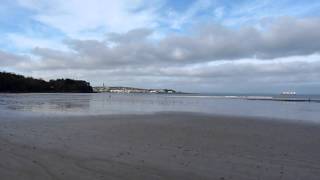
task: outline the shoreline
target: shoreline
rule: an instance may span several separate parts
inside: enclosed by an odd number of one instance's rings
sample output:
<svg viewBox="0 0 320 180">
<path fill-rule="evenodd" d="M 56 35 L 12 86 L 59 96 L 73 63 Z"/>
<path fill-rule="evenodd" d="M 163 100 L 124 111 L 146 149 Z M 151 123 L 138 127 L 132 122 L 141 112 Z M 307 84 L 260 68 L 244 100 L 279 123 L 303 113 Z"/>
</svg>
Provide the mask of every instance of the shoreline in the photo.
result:
<svg viewBox="0 0 320 180">
<path fill-rule="evenodd" d="M 168 116 L 177 116 L 181 115 L 185 116 L 198 117 L 202 117 L 216 120 L 219 119 L 227 119 L 233 121 L 244 121 L 248 123 L 260 123 L 270 123 L 275 125 L 280 124 L 284 125 L 289 124 L 287 125 L 315 126 L 319 126 L 320 129 L 320 123 L 317 121 L 298 119 L 283 118 L 275 117 L 271 117 L 248 115 L 234 115 L 220 114 L 200 112 L 178 111 L 170 111 L 148 112 L 125 113 L 103 114 L 82 114 L 69 112 L 58 113 L 54 112 L 50 113 L 51 112 L 42 113 L 26 111 L 16 111 L 14 115 L 12 112 L 7 114 L 3 115 L 3 119 L 0 122 L 4 122 L 8 121 L 13 122 L 30 121 L 34 122 L 39 121 L 56 121 L 85 121 L 88 119 L 102 120 L 103 119 L 107 120 L 110 119 L 127 119 L 125 120 L 135 119 L 139 117 L 145 118 L 155 116 L 155 117 Z M 1 113 L 5 113 L 5 109 L 4 111 L 0 112 Z"/>
<path fill-rule="evenodd" d="M 204 95 L 198 94 L 200 95 L 192 96 L 173 96 L 171 97 L 176 97 L 195 98 L 200 98 L 227 99 L 235 99 L 246 100 L 250 100 L 255 101 L 253 100 L 260 101 L 271 101 L 288 102 L 305 102 L 320 103 L 320 99 L 313 98 L 299 97 L 279 97 L 278 95 L 270 96 L 263 96 L 265 95 L 259 96 L 251 96 L 233 95 Z"/>
<path fill-rule="evenodd" d="M 281 121 L 263 118 L 217 116 L 198 113 L 185 113 L 179 112 L 171 113 L 166 112 L 144 115 L 123 115 L 56 117 L 41 117 L 26 119 L 0 120 L 0 174 L 5 179 L 137 179 L 141 180 L 158 179 L 259 179 L 303 179 L 316 180 L 320 175 L 320 131 L 320 125 L 316 125 Z"/>
</svg>

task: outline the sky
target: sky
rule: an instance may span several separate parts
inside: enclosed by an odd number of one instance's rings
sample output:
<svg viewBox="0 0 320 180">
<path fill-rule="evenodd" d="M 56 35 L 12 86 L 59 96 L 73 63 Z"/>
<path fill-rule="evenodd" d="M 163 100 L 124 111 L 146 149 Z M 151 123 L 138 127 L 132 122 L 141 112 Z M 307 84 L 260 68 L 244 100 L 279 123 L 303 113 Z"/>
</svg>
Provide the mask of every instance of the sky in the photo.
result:
<svg viewBox="0 0 320 180">
<path fill-rule="evenodd" d="M 302 94 L 310 93 L 314 94 L 320 92 L 320 0 L 293 1 L 289 0 L 132 0 L 1 0 L 0 7 L 0 71 L 12 72 L 44 79 L 69 78 L 87 80 L 94 86 L 130 86 L 148 88 L 172 88 L 179 91 L 192 92 L 223 93 L 280 93 L 284 91 L 295 91 Z"/>
</svg>

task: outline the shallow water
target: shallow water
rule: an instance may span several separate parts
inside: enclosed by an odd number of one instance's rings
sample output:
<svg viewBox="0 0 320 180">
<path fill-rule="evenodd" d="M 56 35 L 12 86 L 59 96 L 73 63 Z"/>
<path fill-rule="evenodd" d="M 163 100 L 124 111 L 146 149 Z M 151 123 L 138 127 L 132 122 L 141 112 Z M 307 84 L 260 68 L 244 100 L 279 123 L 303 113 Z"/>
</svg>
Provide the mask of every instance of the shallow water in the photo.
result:
<svg viewBox="0 0 320 180">
<path fill-rule="evenodd" d="M 0 117 L 10 116 L 43 115 L 49 116 L 58 115 L 97 115 L 120 114 L 142 114 L 160 112 L 166 111 L 171 112 L 190 112 L 237 116 L 253 116 L 273 118 L 279 118 L 293 120 L 301 120 L 311 122 L 320 122 L 320 103 L 300 102 L 267 101 L 259 100 L 252 100 L 228 98 L 224 96 L 180 95 L 156 94 L 121 94 L 100 93 L 96 94 L 0 94 Z"/>
</svg>

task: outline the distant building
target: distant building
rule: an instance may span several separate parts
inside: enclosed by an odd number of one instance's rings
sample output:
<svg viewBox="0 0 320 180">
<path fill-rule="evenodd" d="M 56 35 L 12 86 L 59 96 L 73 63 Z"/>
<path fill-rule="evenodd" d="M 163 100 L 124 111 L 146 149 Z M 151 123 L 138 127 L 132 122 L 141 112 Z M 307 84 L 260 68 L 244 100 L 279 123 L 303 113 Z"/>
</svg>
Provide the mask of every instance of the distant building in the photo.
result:
<svg viewBox="0 0 320 180">
<path fill-rule="evenodd" d="M 103 93 L 103 92 L 118 93 L 176 93 L 176 91 L 171 89 L 144 89 L 140 88 L 126 87 L 105 87 L 104 85 L 101 87 L 95 87 L 93 88 L 94 92 Z"/>
</svg>

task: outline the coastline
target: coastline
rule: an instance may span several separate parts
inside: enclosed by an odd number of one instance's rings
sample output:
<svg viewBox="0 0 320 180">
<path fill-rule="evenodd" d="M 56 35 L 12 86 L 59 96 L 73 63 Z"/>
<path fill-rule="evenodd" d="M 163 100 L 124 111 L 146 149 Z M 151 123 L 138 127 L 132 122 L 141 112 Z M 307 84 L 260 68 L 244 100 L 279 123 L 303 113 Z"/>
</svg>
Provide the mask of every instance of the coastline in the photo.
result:
<svg viewBox="0 0 320 180">
<path fill-rule="evenodd" d="M 196 113 L 157 113 L 145 115 L 115 115 L 93 116 L 53 117 L 49 119 L 43 117 L 20 119 L 1 119 L 0 124 L 0 175 L 5 179 L 149 179 L 267 179 L 317 179 L 320 175 L 320 131 L 320 125 L 289 122 L 256 118 L 218 116 Z"/>
</svg>

